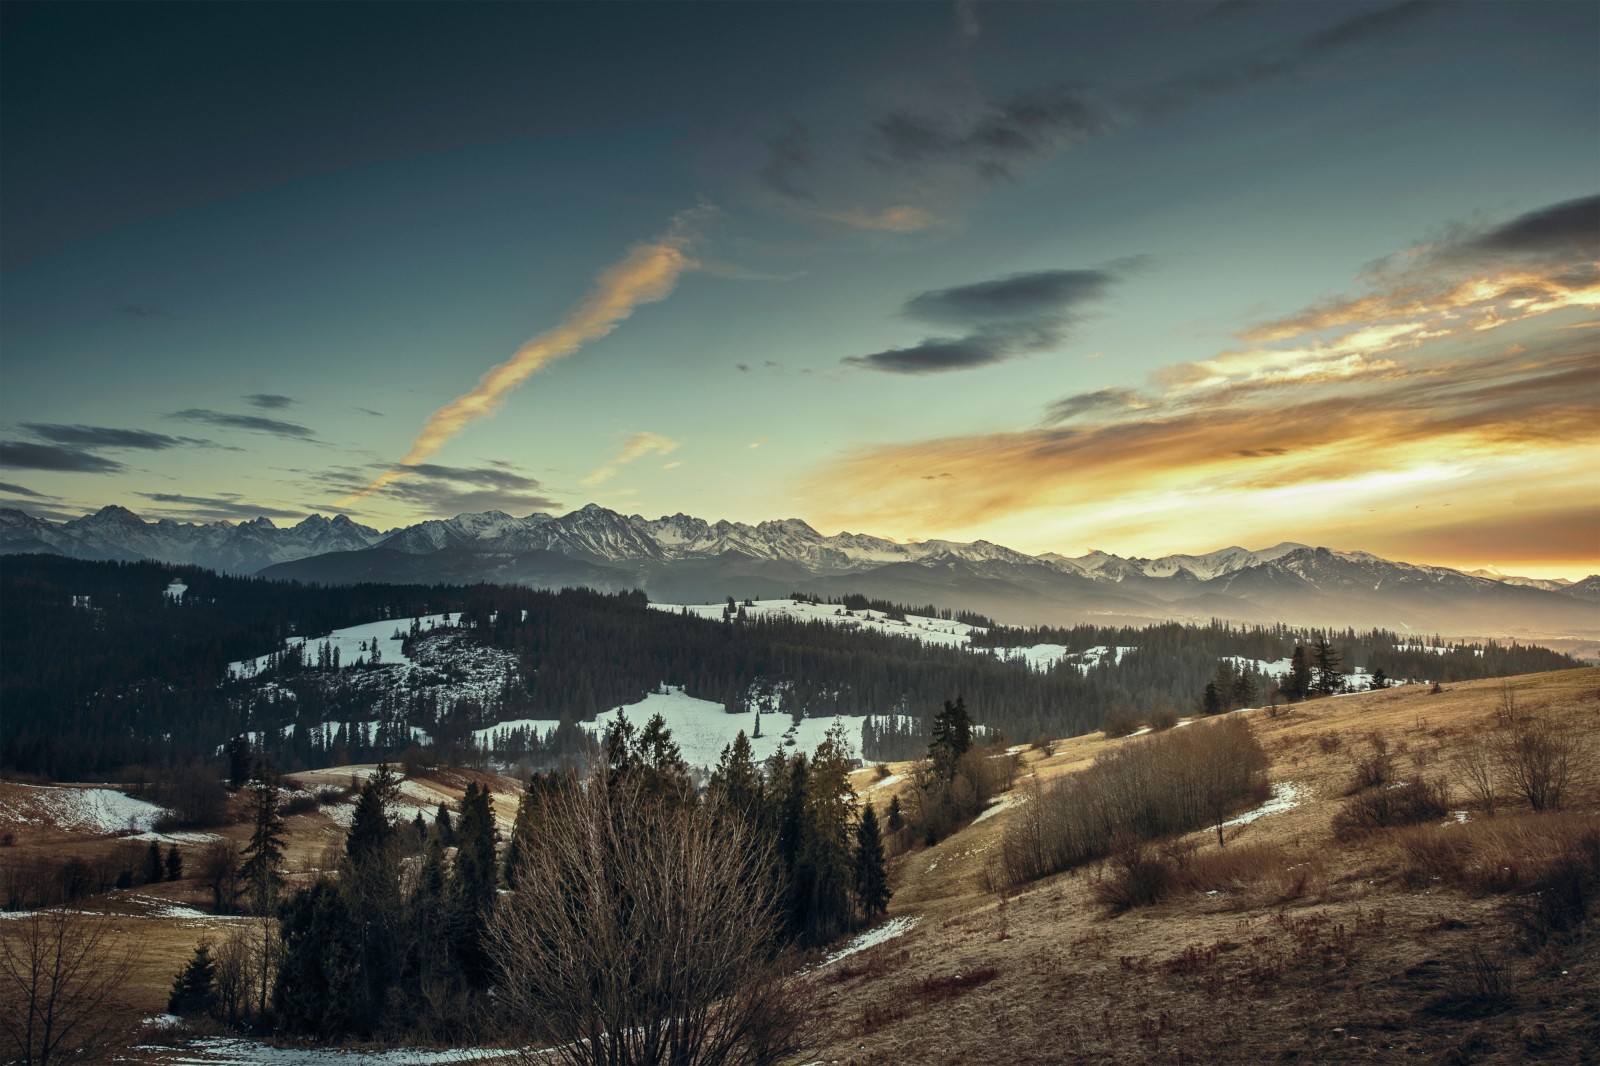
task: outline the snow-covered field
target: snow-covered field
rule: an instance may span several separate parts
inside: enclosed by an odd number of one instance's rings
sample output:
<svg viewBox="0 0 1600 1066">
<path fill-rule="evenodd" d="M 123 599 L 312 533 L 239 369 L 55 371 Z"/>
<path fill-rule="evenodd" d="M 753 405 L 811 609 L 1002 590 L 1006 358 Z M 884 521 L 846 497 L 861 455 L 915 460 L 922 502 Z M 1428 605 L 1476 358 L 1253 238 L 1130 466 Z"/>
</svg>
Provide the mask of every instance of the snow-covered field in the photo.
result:
<svg viewBox="0 0 1600 1066">
<path fill-rule="evenodd" d="M 446 1066 L 450 1064 L 483 1062 L 509 1058 L 517 1053 L 510 1050 L 490 1048 L 468 1048 L 444 1050 L 392 1049 L 383 1051 L 277 1047 L 258 1041 L 233 1038 L 206 1037 L 190 1041 L 180 1048 L 144 1045 L 131 1048 L 128 1055 L 113 1060 L 123 1062 L 157 1062 L 174 1066 Z M 163 1019 L 159 1017 L 150 1021 L 156 1025 Z"/>
<path fill-rule="evenodd" d="M 836 722 L 841 724 L 853 753 L 859 754 L 862 726 L 870 716 L 864 715 L 807 718 L 796 724 L 788 714 L 773 713 L 728 714 L 722 704 L 689 696 L 678 686 L 664 686 L 641 701 L 599 714 L 594 723 L 580 723 L 580 727 L 598 737 L 622 713 L 633 726 L 641 728 L 654 714 L 661 714 L 688 765 L 709 769 L 715 766 L 723 750 L 742 729 L 750 740 L 754 759 L 760 763 L 779 750 L 812 752 Z M 491 743 L 511 730 L 529 728 L 541 737 L 558 726 L 558 721 L 541 719 L 520 719 L 473 731 L 478 743 Z"/>
<path fill-rule="evenodd" d="M 759 600 L 743 608 L 747 618 L 777 617 L 800 621 L 818 621 L 849 628 L 857 628 L 894 635 L 911 636 L 928 643 L 959 647 L 967 645 L 970 633 L 981 628 L 954 621 L 910 615 L 903 622 L 892 618 L 882 612 L 871 610 L 851 611 L 837 604 L 815 604 L 784 599 Z M 651 608 L 674 613 L 687 613 L 698 617 L 721 620 L 726 602 L 713 604 L 651 604 Z"/>
<path fill-rule="evenodd" d="M 284 650 L 296 647 L 307 647 L 307 654 L 314 662 L 318 646 L 326 643 L 339 652 L 341 667 L 352 667 L 360 659 L 370 659 L 371 642 L 376 638 L 380 661 L 385 664 L 408 666 L 413 665 L 403 650 L 402 639 L 395 637 L 395 633 L 408 634 L 414 621 L 425 631 L 451 624 L 451 614 L 425 616 L 415 619 L 393 619 L 369 623 L 332 631 L 328 635 L 290 638 L 284 642 Z M 231 678 L 251 678 L 267 668 L 271 659 L 270 655 L 229 664 L 228 671 Z"/>
<path fill-rule="evenodd" d="M 52 825 L 63 829 L 102 834 L 123 832 L 150 833 L 156 819 L 165 813 L 164 808 L 113 789 L 22 785 L 11 785 L 5 795 L 0 795 L 0 820 L 37 825 Z"/>
</svg>

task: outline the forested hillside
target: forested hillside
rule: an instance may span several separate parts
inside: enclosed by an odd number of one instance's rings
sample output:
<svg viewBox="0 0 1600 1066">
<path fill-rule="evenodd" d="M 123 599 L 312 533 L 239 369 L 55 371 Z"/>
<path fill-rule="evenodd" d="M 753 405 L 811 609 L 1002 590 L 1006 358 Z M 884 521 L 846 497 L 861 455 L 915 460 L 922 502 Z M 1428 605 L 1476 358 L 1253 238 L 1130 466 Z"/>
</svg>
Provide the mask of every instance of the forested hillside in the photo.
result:
<svg viewBox="0 0 1600 1066">
<path fill-rule="evenodd" d="M 926 745 L 929 717 L 948 699 L 962 695 L 976 722 L 1017 739 L 1080 733 L 1097 728 L 1108 711 L 1194 710 L 1221 657 L 1239 657 L 1248 671 L 1289 657 L 1297 644 L 1321 635 L 1338 646 L 1348 665 L 1381 666 L 1390 678 L 1463 679 L 1569 666 L 1572 661 L 1541 648 L 1489 645 L 1441 653 L 1385 632 L 1308 634 L 1283 629 L 1164 625 L 1150 629 L 974 630 L 967 649 L 838 625 L 763 617 L 717 620 L 649 608 L 642 593 L 549 592 L 514 586 L 302 586 L 149 563 L 90 562 L 45 556 L 12 556 L 0 563 L 0 701 L 0 744 L 6 769 L 64 778 L 114 774 L 128 765 L 160 765 L 213 756 L 235 735 L 248 734 L 283 769 L 397 755 L 413 743 L 430 744 L 446 759 L 475 757 L 472 731 L 519 718 L 565 724 L 518 754 L 544 762 L 581 752 L 585 735 L 567 727 L 669 684 L 742 713 L 757 699 L 782 716 L 902 715 L 868 728 L 862 747 L 868 758 L 903 757 Z M 389 621 L 408 659 L 404 668 L 372 652 L 339 661 L 319 638 L 336 628 Z M 1132 649 L 1119 654 L 1043 666 L 989 652 L 1043 645 Z M 262 667 L 231 675 L 227 664 L 264 656 Z M 425 615 L 444 622 L 425 630 L 412 621 Z M 187 585 L 181 596 L 167 591 L 174 575 Z M 284 652 L 283 641 L 297 636 L 310 641 Z"/>
</svg>

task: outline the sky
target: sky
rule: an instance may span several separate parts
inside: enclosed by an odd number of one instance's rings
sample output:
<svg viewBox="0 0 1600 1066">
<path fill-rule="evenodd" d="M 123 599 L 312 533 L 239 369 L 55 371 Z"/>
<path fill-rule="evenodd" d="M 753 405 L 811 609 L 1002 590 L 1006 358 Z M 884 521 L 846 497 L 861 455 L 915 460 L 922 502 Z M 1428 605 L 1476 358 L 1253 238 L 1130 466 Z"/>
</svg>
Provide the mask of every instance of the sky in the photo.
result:
<svg viewBox="0 0 1600 1066">
<path fill-rule="evenodd" d="M 118 503 L 149 519 L 297 521 L 314 511 L 387 528 L 468 511 L 565 512 L 592 501 L 622 512 L 748 521 L 800 517 L 822 531 L 999 542 L 1023 551 L 1147 556 L 1294 541 L 1424 563 L 1571 579 L 1600 571 L 1600 10 L 1589 3 L 212 4 L 10 4 L 0 19 L 0 505 L 59 520 Z"/>
</svg>

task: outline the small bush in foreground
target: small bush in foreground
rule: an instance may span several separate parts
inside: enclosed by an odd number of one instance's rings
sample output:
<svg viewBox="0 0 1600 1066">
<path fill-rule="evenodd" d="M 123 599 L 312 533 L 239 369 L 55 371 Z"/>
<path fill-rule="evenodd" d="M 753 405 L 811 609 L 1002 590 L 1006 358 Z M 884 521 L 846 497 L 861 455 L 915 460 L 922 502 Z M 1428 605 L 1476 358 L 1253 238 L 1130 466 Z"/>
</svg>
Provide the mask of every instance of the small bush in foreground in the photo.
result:
<svg viewBox="0 0 1600 1066">
<path fill-rule="evenodd" d="M 1351 798 L 1333 819 L 1333 827 L 1337 840 L 1349 841 L 1382 828 L 1411 825 L 1446 818 L 1449 814 L 1448 790 L 1441 784 L 1419 780 L 1397 786 L 1370 789 Z"/>
</svg>

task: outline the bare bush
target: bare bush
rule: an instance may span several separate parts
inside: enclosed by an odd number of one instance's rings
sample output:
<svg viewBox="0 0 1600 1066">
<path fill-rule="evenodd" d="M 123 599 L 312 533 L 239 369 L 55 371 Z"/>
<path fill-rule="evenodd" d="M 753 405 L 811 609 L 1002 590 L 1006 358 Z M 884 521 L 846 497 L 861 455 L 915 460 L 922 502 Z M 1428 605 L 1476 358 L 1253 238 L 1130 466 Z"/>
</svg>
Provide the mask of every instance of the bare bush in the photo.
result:
<svg viewBox="0 0 1600 1066">
<path fill-rule="evenodd" d="M 117 941 L 111 921 L 100 916 L 62 910 L 47 910 L 0 922 L 0 1028 L 8 1061 L 40 1066 L 66 1058 L 80 1062 L 121 1042 L 132 1021 L 118 998 L 136 962 L 138 954 L 133 943 Z"/>
<path fill-rule="evenodd" d="M 1363 790 L 1388 785 L 1394 779 L 1392 758 L 1387 740 L 1380 734 L 1373 732 L 1367 736 L 1369 750 L 1365 755 L 1357 757 L 1352 767 L 1352 771 L 1346 794 L 1351 795 Z"/>
<path fill-rule="evenodd" d="M 1229 810 L 1265 797 L 1267 758 L 1246 721 L 1237 716 L 1144 738 L 1103 754 L 1089 769 L 1063 778 L 1033 797 L 1008 826 L 1002 845 L 1002 865 L 1013 885 L 1111 854 L 1113 841 L 1119 834 L 1140 840 L 1219 824 Z"/>
<path fill-rule="evenodd" d="M 1588 863 L 1600 874 L 1600 828 L 1591 814 L 1574 812 L 1525 813 L 1486 821 L 1410 828 L 1395 835 L 1396 865 L 1405 881 L 1414 885 L 1437 882 L 1478 892 L 1498 893 L 1530 890 L 1551 876 L 1558 867 Z"/>
<path fill-rule="evenodd" d="M 1454 752 L 1454 762 L 1458 779 L 1489 818 L 1495 815 L 1497 789 L 1494 753 L 1489 743 L 1480 736 L 1475 735 L 1466 739 Z"/>
<path fill-rule="evenodd" d="M 1496 768 L 1511 791 L 1526 799 L 1534 810 L 1560 809 L 1564 795 L 1582 771 L 1588 770 L 1589 752 L 1583 735 L 1576 730 L 1560 727 L 1546 717 L 1519 717 L 1510 727 L 1495 734 L 1490 741 Z"/>
<path fill-rule="evenodd" d="M 503 897 L 489 927 L 489 949 L 501 973 L 496 998 L 504 1016 L 524 1021 L 533 1037 L 560 1045 L 546 1055 L 570 1064 L 716 1063 L 771 1063 L 796 1040 L 803 1007 L 785 966 L 771 956 L 780 925 L 769 854 L 736 820 L 716 819 L 711 811 L 657 803 L 596 777 L 585 786 L 567 785 L 548 796 L 544 822 L 527 851 L 513 891 Z"/>
<path fill-rule="evenodd" d="M 1447 789 L 1442 784 L 1419 780 L 1383 788 L 1372 788 L 1350 799 L 1334 817 L 1332 823 L 1336 839 L 1347 841 L 1383 828 L 1412 825 L 1441 819 L 1449 815 L 1449 798 Z"/>
</svg>

